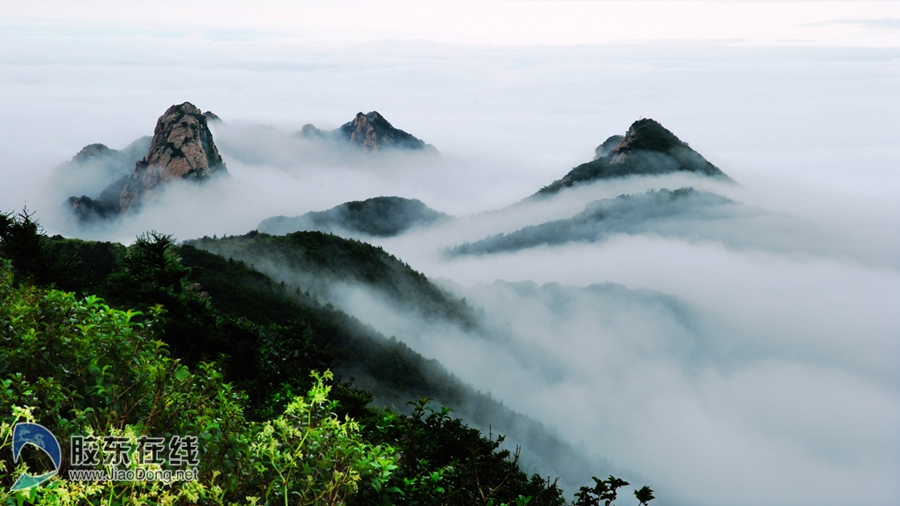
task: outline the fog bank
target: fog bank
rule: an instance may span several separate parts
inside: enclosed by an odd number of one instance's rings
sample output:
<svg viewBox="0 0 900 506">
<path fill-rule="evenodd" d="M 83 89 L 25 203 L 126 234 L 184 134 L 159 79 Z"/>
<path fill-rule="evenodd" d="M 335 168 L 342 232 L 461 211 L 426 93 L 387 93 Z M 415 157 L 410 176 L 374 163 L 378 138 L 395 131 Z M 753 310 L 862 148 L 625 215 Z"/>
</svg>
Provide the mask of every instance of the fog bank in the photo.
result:
<svg viewBox="0 0 900 506">
<path fill-rule="evenodd" d="M 421 25 L 399 17 L 410 30 L 394 32 L 398 20 L 369 10 L 380 25 L 352 10 L 292 11 L 278 19 L 264 17 L 280 10 L 267 3 L 245 20 L 240 5 L 218 11 L 205 3 L 190 6 L 196 25 L 147 11 L 76 12 L 64 5 L 51 16 L 16 5 L 0 29 L 0 211 L 29 207 L 50 233 L 126 242 L 150 229 L 181 238 L 246 233 L 270 215 L 294 216 L 380 195 L 411 197 L 459 219 L 447 225 L 374 242 L 484 311 L 487 331 L 477 334 L 419 318 L 353 286 L 336 296 L 344 307 L 388 335 L 395 335 L 475 387 L 544 423 L 657 491 L 655 504 L 894 504 L 900 472 L 900 311 L 900 96 L 895 3 L 786 4 L 727 2 L 663 2 L 637 30 L 623 2 L 569 2 L 544 24 L 535 11 L 552 12 L 553 3 L 527 7 L 524 27 L 546 27 L 529 43 L 525 31 L 455 31 L 436 17 L 449 3 L 422 3 Z M 203 186 L 173 185 L 139 214 L 97 227 L 76 228 L 59 209 L 64 199 L 82 190 L 51 184 L 52 170 L 92 142 L 119 149 L 148 134 L 167 107 L 187 100 L 225 119 L 212 129 L 231 176 Z M 758 213 L 692 238 L 692 222 L 667 235 L 653 228 L 611 235 L 605 240 L 446 260 L 441 248 L 572 216 L 592 201 L 681 186 L 716 193 Z M 594 155 L 594 147 L 642 117 L 655 118 L 739 183 L 733 186 L 689 176 L 624 179 L 575 189 L 540 204 L 515 205 Z M 330 129 L 372 109 L 439 150 L 439 156 L 399 154 L 368 158 L 325 151 L 289 137 L 306 123 Z M 717 18 L 716 30 L 668 21 L 671 13 L 683 21 Z M 575 18 L 591 26 L 567 40 L 565 20 Z M 291 22 L 329 18 L 306 35 Z M 609 17 L 574 16 L 581 9 L 614 9 Z M 621 26 L 617 31 L 596 30 L 596 23 Z M 396 1 L 385 7 L 387 14 L 402 12 Z M 490 1 L 487 10 L 516 4 Z M 729 20 L 749 23 L 729 31 Z"/>
</svg>

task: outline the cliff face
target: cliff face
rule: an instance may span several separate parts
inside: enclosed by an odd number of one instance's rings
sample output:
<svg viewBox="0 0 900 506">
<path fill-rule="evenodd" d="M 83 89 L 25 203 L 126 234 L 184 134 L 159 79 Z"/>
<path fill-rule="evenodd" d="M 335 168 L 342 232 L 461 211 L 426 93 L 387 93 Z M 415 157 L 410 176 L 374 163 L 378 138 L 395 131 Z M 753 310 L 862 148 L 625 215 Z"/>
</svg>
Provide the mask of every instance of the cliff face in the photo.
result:
<svg viewBox="0 0 900 506">
<path fill-rule="evenodd" d="M 187 102 L 170 107 L 158 120 L 147 156 L 136 164 L 135 171 L 120 195 L 119 207 L 121 212 L 138 206 L 143 195 L 160 184 L 176 180 L 205 181 L 215 173 L 227 172 L 224 162 L 219 154 L 208 126 L 208 117 L 192 104 Z"/>
<path fill-rule="evenodd" d="M 137 162 L 132 173 L 107 186 L 95 200 L 87 196 L 68 198 L 68 205 L 77 218 L 83 221 L 95 218 L 109 218 L 126 211 L 137 208 L 160 184 L 181 180 L 203 182 L 217 174 L 228 172 L 214 142 L 208 123 L 215 115 L 209 112 L 203 113 L 190 102 L 171 106 L 158 120 L 145 157 Z M 105 153 L 103 145 L 88 145 L 76 157 L 95 157 Z"/>
</svg>

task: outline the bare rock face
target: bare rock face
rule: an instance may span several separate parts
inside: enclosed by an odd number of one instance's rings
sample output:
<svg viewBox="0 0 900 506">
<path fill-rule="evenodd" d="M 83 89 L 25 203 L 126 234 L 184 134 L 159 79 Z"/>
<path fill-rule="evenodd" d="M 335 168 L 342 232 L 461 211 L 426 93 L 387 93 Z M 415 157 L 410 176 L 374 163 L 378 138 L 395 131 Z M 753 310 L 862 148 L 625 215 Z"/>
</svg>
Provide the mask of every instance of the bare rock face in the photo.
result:
<svg viewBox="0 0 900 506">
<path fill-rule="evenodd" d="M 119 201 L 120 212 L 136 207 L 144 194 L 161 184 L 177 180 L 186 180 L 201 182 L 220 172 L 227 172 L 225 165 L 213 141 L 212 134 L 208 127 L 208 117 L 192 104 L 187 102 L 170 107 L 158 120 L 147 156 L 136 164 L 134 173 L 121 193 Z"/>
<path fill-rule="evenodd" d="M 93 199 L 87 196 L 69 198 L 67 202 L 70 209 L 79 221 L 87 221 L 98 218 L 111 218 L 126 211 L 135 209 L 162 184 L 177 181 L 203 182 L 218 174 L 224 174 L 228 171 L 215 145 L 208 121 L 221 121 L 211 112 L 204 113 L 192 104 L 186 102 L 171 107 L 159 118 L 146 155 L 136 163 L 132 173 L 120 178 L 103 189 L 99 197 Z M 80 160 L 107 157 L 112 150 L 101 144 L 94 144 L 85 147 L 75 158 Z"/>
<path fill-rule="evenodd" d="M 366 114 L 359 112 L 353 120 L 340 127 L 340 132 L 353 144 L 370 151 L 375 151 L 385 148 L 420 149 L 425 149 L 426 145 L 423 141 L 402 130 L 395 128 L 380 114 L 376 110 Z"/>
</svg>

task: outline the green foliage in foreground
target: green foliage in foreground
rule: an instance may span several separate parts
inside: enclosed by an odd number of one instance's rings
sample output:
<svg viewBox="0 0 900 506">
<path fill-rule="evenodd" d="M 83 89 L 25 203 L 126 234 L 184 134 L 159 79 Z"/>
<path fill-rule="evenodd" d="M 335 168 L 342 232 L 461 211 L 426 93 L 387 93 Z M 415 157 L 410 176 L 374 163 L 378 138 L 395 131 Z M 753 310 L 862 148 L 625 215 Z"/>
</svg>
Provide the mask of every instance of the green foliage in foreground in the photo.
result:
<svg viewBox="0 0 900 506">
<path fill-rule="evenodd" d="M 502 487 L 511 488 L 524 476 L 503 452 L 493 453 L 498 445 L 447 416 L 447 409 L 423 419 L 427 402 L 421 402 L 411 418 L 384 410 L 374 429 L 380 444 L 369 443 L 360 424 L 346 416 L 342 421 L 336 414 L 337 402 L 329 398 L 331 373 L 314 374 L 314 384 L 305 396 L 294 397 L 280 416 L 259 423 L 246 420 L 243 410 L 244 395 L 230 387 L 213 364 L 201 363 L 193 371 L 167 354 L 166 346 L 153 335 L 162 309 L 157 307 L 138 324 L 135 312 L 112 309 L 95 297 L 77 298 L 70 293 L 25 286 L 14 288 L 8 261 L 0 263 L 0 326 L 4 343 L 0 351 L 0 404 L 9 410 L 0 414 L 0 502 L 14 504 L 22 500 L 39 504 L 161 504 L 184 503 L 215 504 L 418 504 L 422 498 L 437 504 L 476 504 L 494 499 Z M 64 443 L 70 435 L 117 435 L 136 441 L 139 436 L 198 435 L 203 452 L 198 482 L 77 482 L 65 480 L 67 465 L 47 485 L 22 492 L 7 492 L 16 476 L 32 465 L 37 473 L 44 464 L 37 455 L 16 466 L 11 462 L 11 429 L 21 420 L 43 424 Z M 468 437 L 463 448 L 440 447 L 431 428 L 450 423 L 452 433 Z M 406 466 L 390 442 L 412 439 L 406 446 Z M 483 485 L 453 487 L 481 472 Z M 505 474 L 496 487 L 489 473 L 499 470 Z M 470 451 L 471 459 L 440 453 Z M 492 459 L 493 465 L 478 465 L 483 459 Z M 428 463 L 431 458 L 440 463 L 437 469 Z"/>
<path fill-rule="evenodd" d="M 598 506 L 602 503 L 606 506 L 610 506 L 611 503 L 616 500 L 618 493 L 618 489 L 630 485 L 627 481 L 611 476 L 605 480 L 602 480 L 595 477 L 592 478 L 595 483 L 594 487 L 583 486 L 577 494 L 574 506 Z M 633 493 L 641 506 L 646 506 L 650 501 L 654 499 L 653 492 L 649 487 L 645 486 L 640 489 L 636 489 Z"/>
<path fill-rule="evenodd" d="M 94 297 L 79 299 L 68 293 L 31 287 L 14 288 L 7 263 L 0 266 L 0 322 L 4 342 L 0 356 L 0 404 L 8 409 L 0 415 L 0 502 L 13 504 L 23 500 L 40 504 L 162 504 L 181 503 L 342 504 L 363 485 L 380 490 L 397 466 L 394 448 L 365 443 L 358 422 L 334 415 L 336 402 L 329 399 L 331 372 L 314 376 L 314 384 L 306 396 L 295 397 L 279 417 L 260 423 L 247 422 L 242 411 L 243 395 L 234 391 L 212 364 L 201 364 L 193 372 L 167 354 L 163 343 L 152 338 L 158 314 L 151 314 L 141 323 L 134 322 L 135 313 L 110 308 Z M 43 424 L 64 443 L 70 435 L 118 435 L 135 442 L 139 436 L 198 435 L 203 454 L 198 482 L 78 482 L 61 479 L 68 471 L 65 443 L 62 472 L 45 486 L 21 492 L 7 492 L 13 481 L 29 465 L 39 469 L 43 463 L 36 455 L 17 466 L 12 463 L 11 432 L 15 423 L 25 421 Z"/>
<path fill-rule="evenodd" d="M 0 255 L 13 257 L 14 262 L 0 261 L 0 504 L 319 504 L 564 505 L 562 491 L 551 481 L 521 472 L 515 455 L 499 448 L 503 438 L 491 439 L 449 416 L 450 409 L 432 410 L 425 399 L 415 402 L 411 416 L 372 406 L 370 393 L 337 381 L 325 370 L 334 356 L 314 333 L 345 332 L 333 323 L 341 314 L 311 311 L 300 314 L 311 321 L 274 321 L 281 310 L 258 322 L 216 311 L 200 285 L 188 278 L 189 270 L 174 253 L 170 238 L 151 232 L 126 251 L 122 246 L 44 237 L 26 213 L 0 223 L 0 233 L 17 226 L 27 233 L 0 235 Z M 10 449 L 10 432 L 15 422 L 34 421 L 50 429 L 64 447 L 63 463 L 68 462 L 66 443 L 70 435 L 122 436 L 134 441 L 141 436 L 196 435 L 202 450 L 198 482 L 172 483 L 68 482 L 66 464 L 55 479 L 27 492 L 7 493 L 14 479 L 28 466 L 35 473 L 49 468 L 36 450 L 15 468 Z M 146 312 L 111 308 L 101 298 L 36 287 L 34 282 L 56 280 L 85 294 L 90 286 L 111 295 L 119 307 L 150 307 Z M 34 264 L 23 260 L 23 251 L 37 251 L 45 258 L 69 258 L 64 264 Z M 251 276 L 260 294 L 283 295 L 283 289 Z M 85 249 L 102 254 L 108 264 L 81 254 Z M 228 262 L 242 277 L 253 273 Z M 365 341 L 344 341 L 350 349 Z M 205 257 L 205 270 L 215 264 Z"/>
</svg>

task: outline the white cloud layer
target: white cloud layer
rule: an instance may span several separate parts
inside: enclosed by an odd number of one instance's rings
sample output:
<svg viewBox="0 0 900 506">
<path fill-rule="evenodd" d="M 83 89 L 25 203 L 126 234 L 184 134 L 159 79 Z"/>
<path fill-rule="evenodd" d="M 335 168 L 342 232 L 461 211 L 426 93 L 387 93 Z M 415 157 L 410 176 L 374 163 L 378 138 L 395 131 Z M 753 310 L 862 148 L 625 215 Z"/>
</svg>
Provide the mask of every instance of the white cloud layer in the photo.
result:
<svg viewBox="0 0 900 506">
<path fill-rule="evenodd" d="M 439 359 L 459 376 L 624 468 L 658 491 L 656 504 L 891 504 L 900 494 L 896 478 L 900 473 L 900 244 L 900 55 L 895 18 L 900 18 L 896 2 L 791 3 L 741 2 L 514 2 L 387 2 L 380 12 L 362 2 L 258 3 L 250 16 L 245 3 L 180 5 L 182 16 L 167 15 L 166 5 L 95 10 L 43 3 L 10 6 L 0 25 L 0 210 L 29 206 L 51 233 L 127 241 L 148 228 L 186 238 L 247 232 L 269 215 L 296 215 L 382 194 L 419 199 L 437 210 L 464 217 L 446 228 L 417 232 L 378 243 L 430 277 L 445 279 L 507 331 L 494 341 L 446 328 L 415 327 L 414 315 L 391 315 L 367 294 L 348 294 L 345 302 L 378 328 L 405 336 L 417 350 Z M 58 211 L 67 193 L 46 183 L 54 168 L 94 141 L 119 149 L 151 131 L 167 106 L 187 100 L 218 114 L 228 123 L 213 128 L 231 177 L 200 188 L 174 187 L 141 213 L 104 229 L 73 230 Z M 529 249 L 512 254 L 444 260 L 438 248 L 576 214 L 591 200 L 688 184 L 777 215 L 782 228 L 751 220 L 728 232 L 740 245 L 707 236 L 618 235 L 603 243 Z M 595 146 L 642 116 L 655 118 L 740 183 L 738 187 L 680 177 L 624 180 L 575 190 L 554 201 L 499 212 L 591 158 Z M 330 129 L 370 109 L 439 149 L 440 156 L 394 155 L 358 160 L 332 157 L 288 136 L 308 122 Z"/>
</svg>

